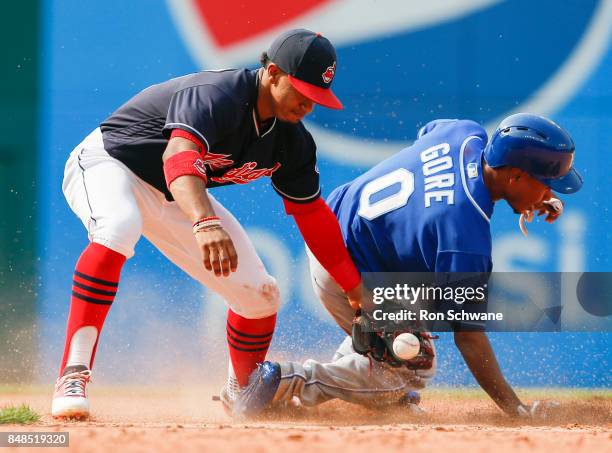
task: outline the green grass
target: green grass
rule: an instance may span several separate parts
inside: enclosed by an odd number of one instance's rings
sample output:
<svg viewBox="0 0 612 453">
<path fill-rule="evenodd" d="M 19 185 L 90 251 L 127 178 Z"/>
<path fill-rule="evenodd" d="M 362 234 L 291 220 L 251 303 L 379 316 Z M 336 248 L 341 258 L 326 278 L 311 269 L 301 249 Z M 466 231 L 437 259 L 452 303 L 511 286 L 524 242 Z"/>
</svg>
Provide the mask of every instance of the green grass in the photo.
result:
<svg viewBox="0 0 612 453">
<path fill-rule="evenodd" d="M 23 404 L 20 406 L 7 406 L 0 409 L 0 424 L 29 424 L 37 422 L 41 416 L 34 411 L 28 406 Z"/>
</svg>

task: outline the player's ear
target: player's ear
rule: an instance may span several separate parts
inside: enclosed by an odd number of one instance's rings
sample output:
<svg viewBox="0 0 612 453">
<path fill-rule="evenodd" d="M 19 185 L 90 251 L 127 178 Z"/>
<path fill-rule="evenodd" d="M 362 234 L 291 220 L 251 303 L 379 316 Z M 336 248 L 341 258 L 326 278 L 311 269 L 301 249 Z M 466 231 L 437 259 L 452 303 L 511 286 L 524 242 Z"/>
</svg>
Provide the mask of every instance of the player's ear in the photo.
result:
<svg viewBox="0 0 612 453">
<path fill-rule="evenodd" d="M 521 179 L 522 173 L 521 169 L 515 168 L 509 168 L 508 171 L 508 183 L 512 184 L 513 182 L 517 182 Z"/>
<path fill-rule="evenodd" d="M 282 72 L 279 67 L 275 64 L 271 62 L 272 63 L 269 63 L 266 69 L 266 74 L 269 79 L 269 82 L 275 86 L 278 82 L 282 73 Z"/>
</svg>

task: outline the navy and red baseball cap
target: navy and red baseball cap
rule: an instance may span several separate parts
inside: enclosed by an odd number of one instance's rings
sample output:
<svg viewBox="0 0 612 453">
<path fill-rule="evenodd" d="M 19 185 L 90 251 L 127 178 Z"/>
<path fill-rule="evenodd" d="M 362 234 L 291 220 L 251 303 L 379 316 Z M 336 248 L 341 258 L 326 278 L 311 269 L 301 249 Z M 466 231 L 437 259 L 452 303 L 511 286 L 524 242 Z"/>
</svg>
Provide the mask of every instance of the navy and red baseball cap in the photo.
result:
<svg viewBox="0 0 612 453">
<path fill-rule="evenodd" d="M 336 70 L 336 52 L 331 42 L 320 34 L 304 29 L 294 29 L 286 32 L 277 37 L 268 49 L 267 54 L 270 60 L 278 66 L 283 72 L 287 73 L 291 85 L 300 93 L 314 102 L 323 106 L 334 109 L 343 109 L 342 104 L 330 89 Z"/>
</svg>

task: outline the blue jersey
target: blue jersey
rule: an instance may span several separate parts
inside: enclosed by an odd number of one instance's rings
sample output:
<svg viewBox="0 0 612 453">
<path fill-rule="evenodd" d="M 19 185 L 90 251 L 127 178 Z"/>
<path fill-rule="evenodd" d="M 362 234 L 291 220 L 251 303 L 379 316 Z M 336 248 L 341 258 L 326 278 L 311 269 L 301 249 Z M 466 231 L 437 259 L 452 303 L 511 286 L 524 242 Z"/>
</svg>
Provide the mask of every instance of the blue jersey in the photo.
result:
<svg viewBox="0 0 612 453">
<path fill-rule="evenodd" d="M 482 155 L 487 139 L 486 131 L 475 122 L 464 120 L 437 120 L 429 123 L 421 129 L 415 143 L 380 163 L 356 179 L 334 190 L 327 201 L 339 220 L 347 248 L 360 272 L 490 272 L 492 268 L 490 221 L 493 209 L 493 202 L 483 180 Z"/>
</svg>

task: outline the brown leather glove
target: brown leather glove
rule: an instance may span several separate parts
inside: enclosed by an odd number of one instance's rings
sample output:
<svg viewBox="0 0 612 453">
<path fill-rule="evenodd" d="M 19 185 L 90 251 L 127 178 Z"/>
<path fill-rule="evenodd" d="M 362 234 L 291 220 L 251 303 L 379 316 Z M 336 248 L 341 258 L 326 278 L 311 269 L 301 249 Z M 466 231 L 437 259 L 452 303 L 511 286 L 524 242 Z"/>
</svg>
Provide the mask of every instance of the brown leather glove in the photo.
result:
<svg viewBox="0 0 612 453">
<path fill-rule="evenodd" d="M 387 363 L 394 367 L 400 367 L 404 366 L 413 370 L 417 370 L 432 369 L 435 353 L 432 342 L 432 340 L 439 338 L 433 336 L 427 332 L 420 332 L 416 330 L 408 331 L 419 339 L 420 345 L 420 350 L 417 356 L 409 360 L 403 360 L 396 356 L 393 350 L 393 341 L 398 335 L 407 331 L 386 332 L 374 331 L 368 318 L 358 310 L 354 316 L 351 332 L 353 348 L 356 352 L 369 357 L 377 361 Z"/>
</svg>

